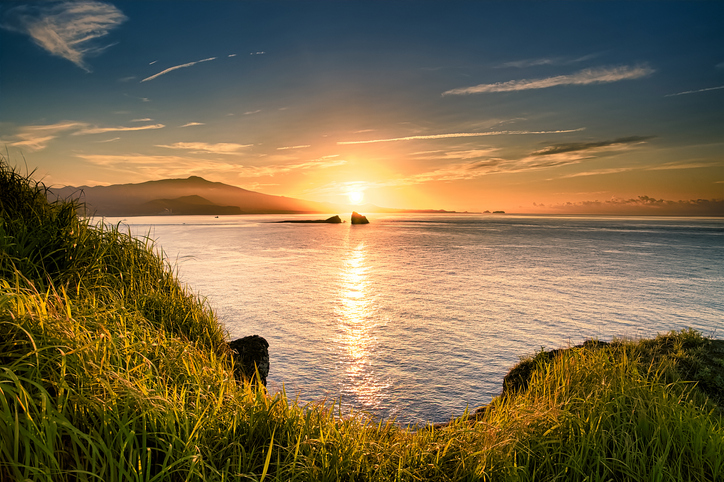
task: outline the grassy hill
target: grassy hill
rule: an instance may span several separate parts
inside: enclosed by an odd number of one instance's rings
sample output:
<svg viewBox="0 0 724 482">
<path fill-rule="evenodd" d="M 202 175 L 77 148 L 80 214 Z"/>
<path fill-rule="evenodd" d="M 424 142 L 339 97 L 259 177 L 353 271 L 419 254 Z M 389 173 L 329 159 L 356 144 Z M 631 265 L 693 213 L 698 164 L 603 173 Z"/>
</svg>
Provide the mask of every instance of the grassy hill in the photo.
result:
<svg viewBox="0 0 724 482">
<path fill-rule="evenodd" d="M 283 393 L 271 394 L 236 381 L 222 326 L 202 299 L 180 286 L 173 270 L 147 239 L 136 239 L 111 226 L 94 227 L 77 217 L 74 203 L 48 203 L 44 186 L 18 174 L 0 160 L 0 481 L 181 481 L 268 480 L 291 481 L 563 480 L 567 481 L 724 480 L 724 421 L 718 405 L 724 384 L 721 344 L 692 331 L 666 334 L 651 340 L 627 341 L 538 354 L 519 365 L 524 381 L 473 414 L 464 414 L 444 426 L 399 427 L 392 422 L 370 420 L 361 415 L 343 416 L 331 406 L 311 405 L 301 407 Z"/>
</svg>

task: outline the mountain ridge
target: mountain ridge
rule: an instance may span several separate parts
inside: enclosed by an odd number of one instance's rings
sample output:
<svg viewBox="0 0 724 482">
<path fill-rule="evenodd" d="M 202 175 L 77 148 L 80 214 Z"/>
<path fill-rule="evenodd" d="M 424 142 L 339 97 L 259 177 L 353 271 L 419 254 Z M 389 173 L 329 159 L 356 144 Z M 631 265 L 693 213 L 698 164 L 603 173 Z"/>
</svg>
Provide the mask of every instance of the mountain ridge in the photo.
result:
<svg viewBox="0 0 724 482">
<path fill-rule="evenodd" d="M 426 214 L 455 213 L 455 211 L 424 209 L 405 209 L 385 208 L 370 204 L 355 206 L 316 202 L 283 196 L 265 194 L 218 182 L 210 181 L 198 176 L 147 181 L 139 183 L 116 184 L 105 186 L 69 186 L 49 189 L 49 198 L 70 199 L 76 198 L 84 204 L 84 214 L 96 216 L 134 216 L 168 214 L 176 215 L 191 214 L 221 215 L 226 214 L 314 214 L 346 212 L 356 210 L 371 213 L 415 213 Z"/>
</svg>

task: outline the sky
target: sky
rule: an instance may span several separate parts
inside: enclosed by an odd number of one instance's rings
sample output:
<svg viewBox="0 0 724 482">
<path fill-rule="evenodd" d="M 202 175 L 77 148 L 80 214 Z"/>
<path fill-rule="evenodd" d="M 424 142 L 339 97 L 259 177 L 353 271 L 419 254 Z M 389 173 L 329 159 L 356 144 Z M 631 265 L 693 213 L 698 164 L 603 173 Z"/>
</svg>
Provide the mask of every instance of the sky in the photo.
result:
<svg viewBox="0 0 724 482">
<path fill-rule="evenodd" d="M 264 193 L 324 202 L 357 202 L 397 208 L 534 213 L 724 214 L 724 2 L 667 2 L 307 1 L 38 1 L 0 2 L 0 145 L 10 163 L 32 171 L 48 186 L 104 185 L 196 176 Z"/>
</svg>

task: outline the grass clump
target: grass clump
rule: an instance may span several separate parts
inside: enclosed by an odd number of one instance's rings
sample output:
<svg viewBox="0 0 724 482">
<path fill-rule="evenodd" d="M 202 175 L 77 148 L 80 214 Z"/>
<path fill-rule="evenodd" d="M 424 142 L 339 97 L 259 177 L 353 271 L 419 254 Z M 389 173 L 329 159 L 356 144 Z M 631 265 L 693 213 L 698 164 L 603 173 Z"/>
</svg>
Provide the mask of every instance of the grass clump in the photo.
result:
<svg viewBox="0 0 724 482">
<path fill-rule="evenodd" d="M 0 162 L 0 480 L 104 481 L 269 480 L 289 481 L 486 480 L 723 480 L 724 474 L 724 431 L 717 407 L 722 359 L 709 340 L 692 331 L 667 334 L 651 340 L 584 347 L 531 358 L 525 386 L 508 392 L 474 415 L 465 414 L 443 426 L 400 427 L 391 422 L 375 422 L 360 416 L 343 416 L 322 405 L 299 406 L 282 392 L 271 396 L 258 387 L 237 383 L 221 327 L 209 307 L 180 286 L 173 272 L 147 239 L 136 239 L 112 226 L 92 226 L 76 216 L 77 202 L 47 202 L 45 187 Z"/>
</svg>

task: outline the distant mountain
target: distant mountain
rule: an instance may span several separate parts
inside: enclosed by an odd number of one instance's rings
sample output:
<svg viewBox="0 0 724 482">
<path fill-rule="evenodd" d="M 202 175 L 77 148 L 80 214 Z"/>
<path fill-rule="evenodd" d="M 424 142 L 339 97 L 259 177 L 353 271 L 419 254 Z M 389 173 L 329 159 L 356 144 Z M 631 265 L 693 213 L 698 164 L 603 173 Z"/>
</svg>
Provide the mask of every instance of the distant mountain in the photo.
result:
<svg viewBox="0 0 724 482">
<path fill-rule="evenodd" d="M 456 211 L 451 211 L 440 209 L 437 210 L 433 209 L 408 209 L 388 208 L 377 206 L 373 204 L 366 204 L 361 206 L 353 206 L 354 210 L 361 212 L 372 213 L 401 214 L 405 213 L 410 214 L 448 214 L 459 213 Z M 469 213 L 466 210 L 465 213 Z"/>
<path fill-rule="evenodd" d="M 329 213 L 340 212 L 339 206 L 259 193 L 217 182 L 212 182 L 196 176 L 185 179 L 172 179 L 153 181 L 135 184 L 122 184 L 106 186 L 89 186 L 54 188 L 50 190 L 50 195 L 63 199 L 77 198 L 86 205 L 86 214 L 104 216 L 124 216 L 170 214 L 205 214 L 209 215 L 232 214 L 288 214 Z"/>
<path fill-rule="evenodd" d="M 197 195 L 185 196 L 174 199 L 161 199 L 147 202 L 139 205 L 139 215 L 171 214 L 182 215 L 209 215 L 232 214 L 241 214 L 241 209 L 237 206 L 221 206 Z M 127 215 L 133 215 L 132 212 Z"/>
<path fill-rule="evenodd" d="M 361 213 L 420 213 L 427 214 L 452 213 L 456 211 L 434 210 L 415 210 L 386 208 L 368 204 L 361 206 L 335 205 L 259 193 L 218 182 L 211 182 L 195 175 L 185 179 L 167 179 L 134 184 L 121 184 L 105 186 L 90 186 L 51 188 L 48 197 L 65 199 L 76 198 L 85 204 L 86 214 L 100 216 L 133 216 L 166 214 L 171 215 L 197 215 L 254 214 L 310 214 L 351 212 L 355 210 Z"/>
</svg>

